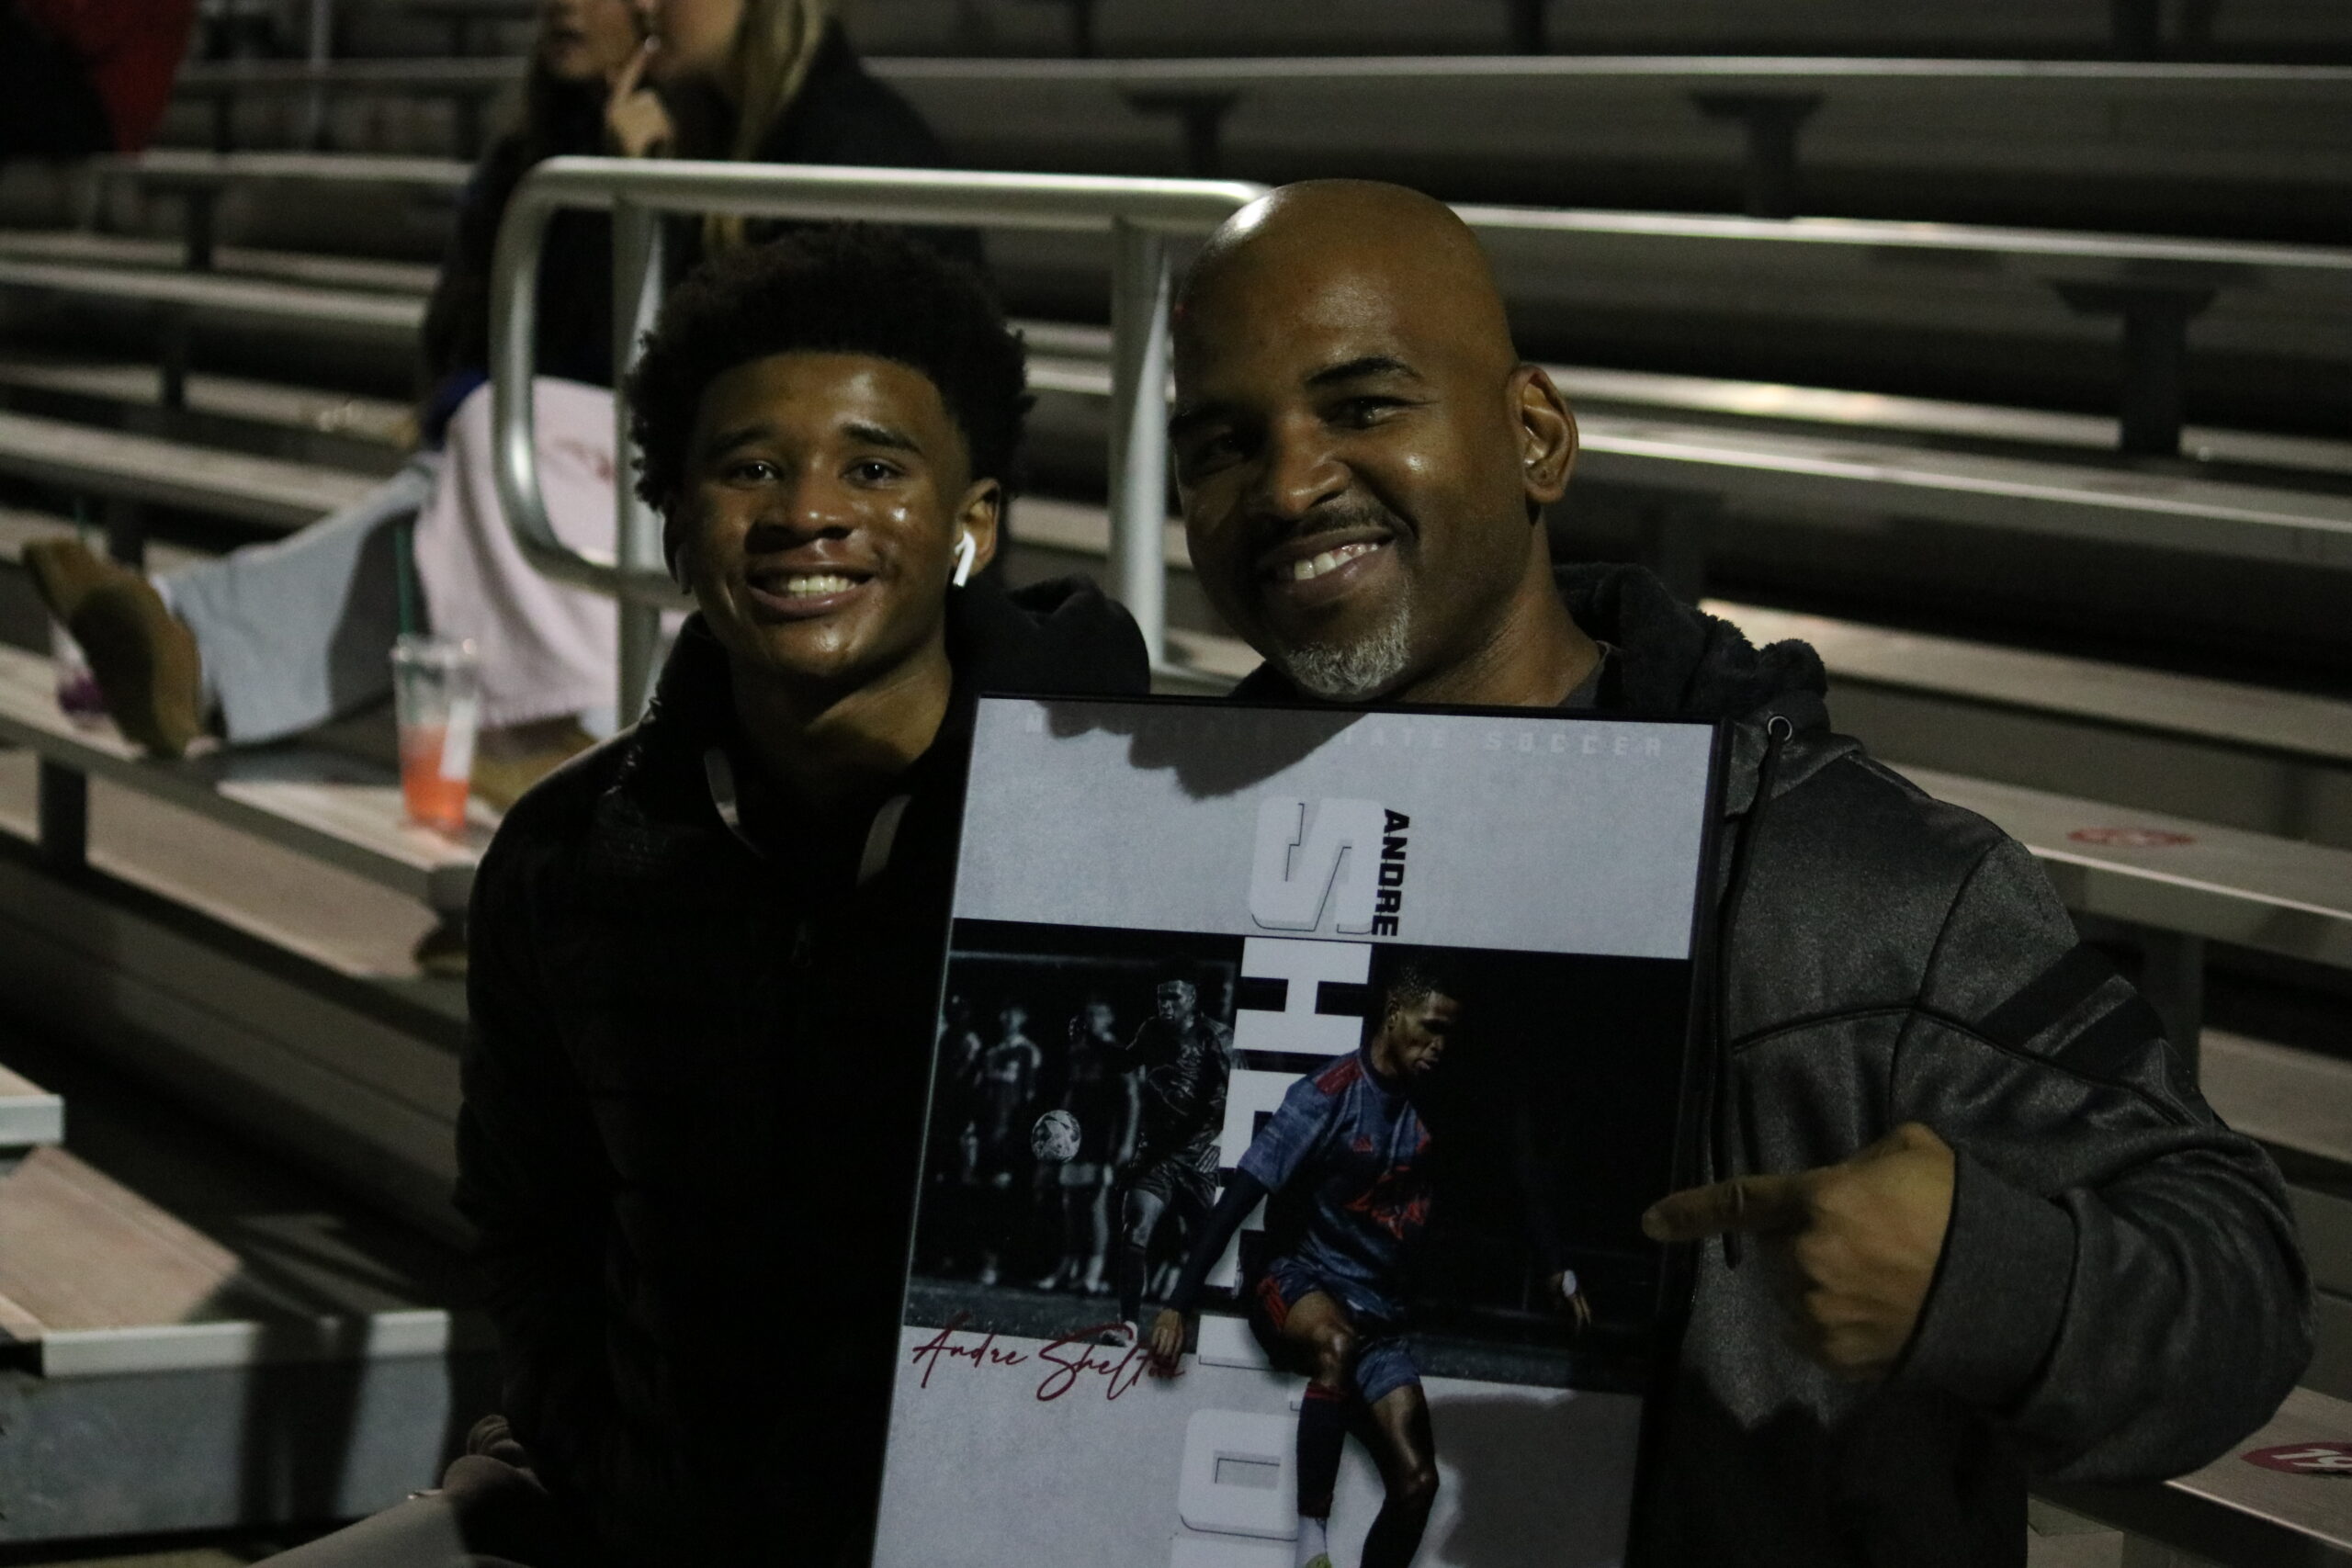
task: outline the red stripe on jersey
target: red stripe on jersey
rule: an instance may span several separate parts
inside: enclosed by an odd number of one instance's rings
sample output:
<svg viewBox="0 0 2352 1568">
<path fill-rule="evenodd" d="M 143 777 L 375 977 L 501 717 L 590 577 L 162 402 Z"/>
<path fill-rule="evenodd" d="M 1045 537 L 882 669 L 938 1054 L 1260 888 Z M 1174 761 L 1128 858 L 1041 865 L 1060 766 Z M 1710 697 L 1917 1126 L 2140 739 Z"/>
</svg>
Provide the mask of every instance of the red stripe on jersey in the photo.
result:
<svg viewBox="0 0 2352 1568">
<path fill-rule="evenodd" d="M 1360 1054 L 1351 1054 L 1327 1069 L 1313 1080 L 1317 1090 L 1327 1095 L 1337 1095 L 1363 1076 L 1363 1066 Z"/>
<path fill-rule="evenodd" d="M 1258 1292 L 1262 1308 L 1274 1330 L 1279 1334 L 1286 1324 L 1289 1305 L 1281 1295 L 1279 1287 L 1272 1275 L 1261 1276 L 1258 1285 Z"/>
</svg>

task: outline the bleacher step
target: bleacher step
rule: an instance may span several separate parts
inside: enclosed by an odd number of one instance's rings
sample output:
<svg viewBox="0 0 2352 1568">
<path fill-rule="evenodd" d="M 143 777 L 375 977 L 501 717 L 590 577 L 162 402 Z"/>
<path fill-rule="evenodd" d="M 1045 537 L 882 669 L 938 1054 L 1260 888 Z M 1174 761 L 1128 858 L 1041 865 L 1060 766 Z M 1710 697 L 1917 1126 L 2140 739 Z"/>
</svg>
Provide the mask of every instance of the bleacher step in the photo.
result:
<svg viewBox="0 0 2352 1568">
<path fill-rule="evenodd" d="M 0 1184 L 0 1422 L 8 1461 L 0 1470 L 0 1543 L 218 1529 L 277 1521 L 322 1521 L 372 1511 L 433 1483 L 449 1439 L 491 1402 L 489 1336 L 464 1254 L 390 1222 L 93 1059 L 88 1042 L 9 1038 L 6 1054 L 62 1086 L 76 1105 L 74 1148 L 38 1148 Z"/>
<path fill-rule="evenodd" d="M 2335 967 L 2352 967 L 2352 852 L 2293 841 L 2165 815 L 1902 764 L 1892 764 L 1929 794 L 1980 813 L 2032 852 L 2071 910 L 2217 940 Z"/>
<path fill-rule="evenodd" d="M 2124 1558 L 2129 1563 L 2211 1562 L 2233 1564 L 2339 1564 L 2352 1560 L 2352 1488 L 2340 1474 L 2326 1469 L 2298 1471 L 2248 1461 L 2247 1455 L 2274 1450 L 2289 1452 L 2352 1445 L 2352 1404 L 2304 1387 L 2292 1391 L 2272 1418 L 2212 1463 L 2159 1487 L 2043 1486 L 2036 1490 L 2067 1509 L 2154 1540 L 2197 1541 L 2199 1557 Z"/>
<path fill-rule="evenodd" d="M 203 313 L 297 325 L 306 331 L 407 339 L 421 327 L 425 302 L 414 295 L 320 288 L 268 279 L 224 276 L 200 272 L 171 272 L 108 268 L 0 258 L 0 286 L 136 305 L 177 307 Z"/>
<path fill-rule="evenodd" d="M 145 758 L 107 722 L 78 723 L 58 711 L 51 660 L 18 649 L 0 648 L 0 736 L 96 778 L 108 779 L 260 839 L 349 871 L 437 910 L 462 910 L 470 891 L 472 873 L 497 818 L 478 802 L 465 834 L 449 837 L 407 823 L 395 775 L 349 755 L 298 746 L 214 750 L 169 763 Z"/>
<path fill-rule="evenodd" d="M 88 862 L 96 870 L 189 908 L 277 949 L 357 980 L 413 979 L 414 944 L 437 922 L 435 913 L 412 897 L 319 857 L 266 840 L 142 791 L 98 779 L 91 781 Z M 0 752 L 0 830 L 29 841 L 36 833 L 36 760 L 30 752 Z"/>
<path fill-rule="evenodd" d="M 291 531 L 366 496 L 382 480 L 341 469 L 241 454 L 57 420 L 0 412 L 0 472 L 71 492 L 119 497 L 219 515 L 274 530 Z"/>
<path fill-rule="evenodd" d="M 28 1150 L 62 1142 L 65 1108 L 62 1098 L 0 1065 L 0 1173 Z"/>
<path fill-rule="evenodd" d="M 0 505 L 0 564 L 20 568 L 25 546 L 38 540 L 81 536 L 96 550 L 104 551 L 96 531 L 59 514 Z M 152 573 L 164 573 L 213 558 L 211 552 L 199 551 L 167 541 L 154 540 L 146 545 L 145 569 Z"/>
<path fill-rule="evenodd" d="M 216 276 L 262 277 L 322 288 L 423 296 L 430 292 L 438 270 L 431 265 L 366 257 L 224 245 L 215 250 L 210 272 Z M 185 245 L 179 240 L 103 233 L 82 230 L 0 230 L 0 257 L 34 262 L 53 262 L 176 272 L 185 270 Z"/>
<path fill-rule="evenodd" d="M 411 406 L 390 400 L 193 371 L 186 378 L 185 405 L 188 412 L 319 434 L 344 436 L 394 447 L 406 446 L 414 435 Z M 122 362 L 92 362 L 11 355 L 0 355 L 0 388 L 63 394 L 143 409 L 161 404 L 164 377 L 155 365 Z"/>
<path fill-rule="evenodd" d="M 1884 627 L 1712 599 L 1702 607 L 1736 624 L 1757 645 L 1794 637 L 1811 643 L 1838 681 L 1856 681 L 1999 705 L 2068 715 L 2105 725 L 2187 733 L 2233 746 L 2352 765 L 2352 703 L 2313 694 Z"/>
<path fill-rule="evenodd" d="M 2248 1135 L 2352 1168 L 2352 1061 L 2266 1042 L 2208 1026 L 2200 1037 L 2200 1083 L 2207 1100 L 2227 1122 Z M 2344 1260 L 2328 1287 L 2352 1296 L 2352 1217 L 2334 1232 Z"/>
<path fill-rule="evenodd" d="M 309 1361 L 434 1355 L 483 1344 L 481 1321 L 455 1316 L 447 1304 L 420 1304 L 416 1281 L 401 1282 L 377 1265 L 364 1269 L 324 1214 L 215 1215 L 208 1229 L 197 1225 L 61 1147 L 38 1149 L 0 1183 L 0 1297 L 10 1303 L 15 1325 L 33 1335 L 40 1374 L 51 1379 Z M 462 1292 L 462 1274 L 454 1269 L 435 1284 L 443 1292 Z M 188 1170 L 181 1177 L 199 1184 L 179 1201 L 206 1198 L 200 1177 Z"/>
<path fill-rule="evenodd" d="M 1927 634 L 1712 598 L 1701 607 L 1735 624 L 1758 645 L 1795 637 L 1815 647 L 1835 682 L 1853 682 L 2089 721 L 2106 729 L 2120 726 L 2335 764 L 2352 764 L 2352 701 Z M 1035 547 L 1099 559 L 1108 556 L 1109 525 L 1101 506 L 1024 495 L 1011 513 L 1014 548 Z M 1236 639 L 1193 627 L 1184 637 L 1208 670 L 1238 675 L 1256 666 L 1256 656 Z M 1163 528 L 1163 555 L 1172 575 L 1192 573 L 1182 522 L 1171 518 Z"/>
</svg>

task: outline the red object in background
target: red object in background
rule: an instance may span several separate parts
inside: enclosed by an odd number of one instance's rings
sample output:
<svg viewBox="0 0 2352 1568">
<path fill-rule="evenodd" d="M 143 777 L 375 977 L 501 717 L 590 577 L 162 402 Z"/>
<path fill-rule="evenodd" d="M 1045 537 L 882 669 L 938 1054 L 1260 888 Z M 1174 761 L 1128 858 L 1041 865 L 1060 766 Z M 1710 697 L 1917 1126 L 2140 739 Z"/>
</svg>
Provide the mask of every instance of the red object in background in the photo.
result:
<svg viewBox="0 0 2352 1568">
<path fill-rule="evenodd" d="M 418 824 L 447 834 L 461 834 L 466 827 L 466 810 L 470 781 L 468 773 L 449 778 L 444 766 L 445 726 L 402 727 L 400 738 L 401 777 L 405 808 L 410 818 Z"/>
<path fill-rule="evenodd" d="M 2132 828 L 2096 827 L 2074 829 L 2068 836 L 2073 840 L 2104 846 L 2124 848 L 2163 848 L 2185 845 L 2195 841 L 2193 835 L 2165 829 Z"/>
<path fill-rule="evenodd" d="M 2315 1441 L 2252 1450 L 2242 1456 L 2246 1462 L 2269 1469 L 2290 1472 L 2352 1479 L 2352 1443 Z"/>
<path fill-rule="evenodd" d="M 145 147 L 161 122 L 187 50 L 195 14 L 195 0 L 15 0 L 22 15 L 83 62 L 104 107 L 119 152 L 136 152 Z"/>
</svg>

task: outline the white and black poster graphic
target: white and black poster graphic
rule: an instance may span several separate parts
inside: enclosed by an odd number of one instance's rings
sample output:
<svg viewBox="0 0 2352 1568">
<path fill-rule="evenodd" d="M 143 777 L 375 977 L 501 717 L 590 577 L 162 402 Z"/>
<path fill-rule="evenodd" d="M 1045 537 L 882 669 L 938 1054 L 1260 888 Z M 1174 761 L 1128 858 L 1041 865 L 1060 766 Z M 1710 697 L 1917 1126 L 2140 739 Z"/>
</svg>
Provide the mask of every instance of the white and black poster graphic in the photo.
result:
<svg viewBox="0 0 2352 1568">
<path fill-rule="evenodd" d="M 1622 1563 L 1671 1288 L 1638 1215 L 1673 1185 L 1689 1100 L 1692 973 L 1717 734 L 1709 726 L 1569 715 L 1254 708 L 1227 704 L 989 699 L 981 704 L 963 831 L 931 1119 L 876 1556 L 881 1567 L 1499 1568 Z"/>
</svg>

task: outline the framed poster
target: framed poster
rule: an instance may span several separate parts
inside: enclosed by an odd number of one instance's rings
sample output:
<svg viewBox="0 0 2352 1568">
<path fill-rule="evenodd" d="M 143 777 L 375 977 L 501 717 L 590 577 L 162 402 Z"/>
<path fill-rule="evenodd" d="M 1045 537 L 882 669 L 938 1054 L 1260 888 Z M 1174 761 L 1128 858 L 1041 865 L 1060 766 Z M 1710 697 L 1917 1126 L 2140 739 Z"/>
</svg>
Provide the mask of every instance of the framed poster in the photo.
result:
<svg viewBox="0 0 2352 1568">
<path fill-rule="evenodd" d="M 937 1062 L 875 1561 L 882 1568 L 1238 1568 L 1598 1565 L 1625 1561 L 1656 1402 L 1688 1295 L 1678 1259 L 1642 1237 L 1641 1211 L 1688 1177 L 1706 1066 L 1693 1061 L 1695 984 L 1719 773 L 1714 726 L 1525 710 L 1376 712 L 1203 702 L 991 699 L 980 703 L 961 840 Z"/>
</svg>

